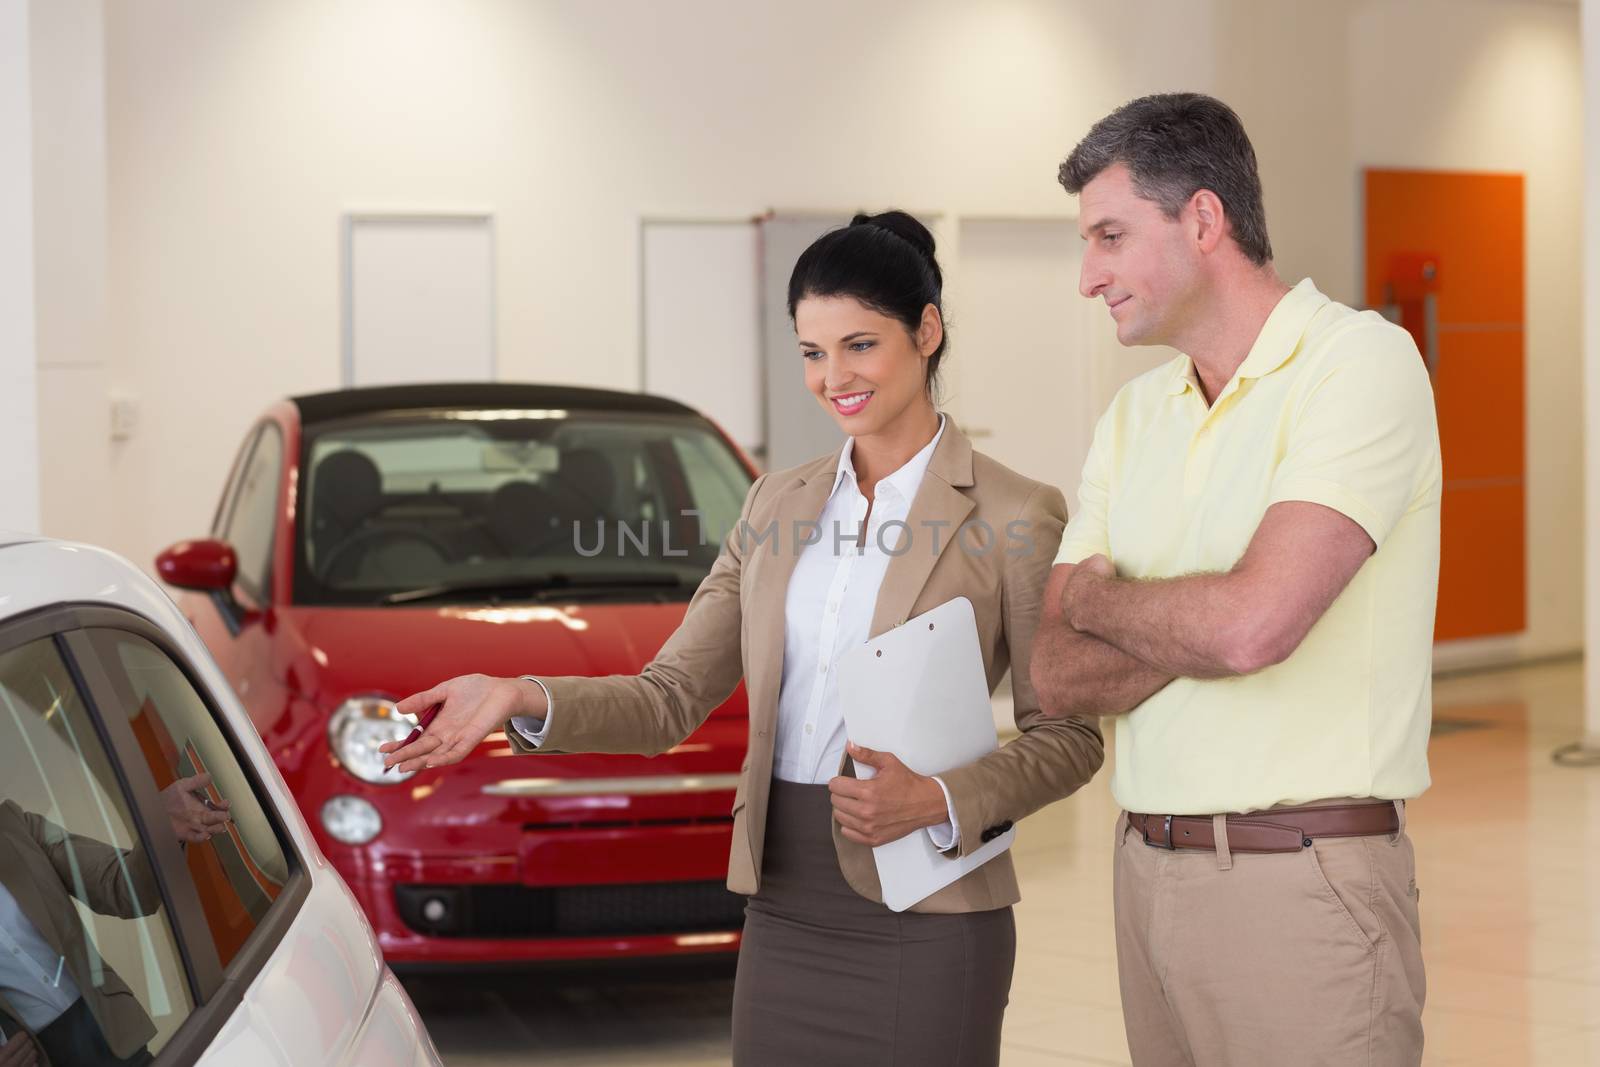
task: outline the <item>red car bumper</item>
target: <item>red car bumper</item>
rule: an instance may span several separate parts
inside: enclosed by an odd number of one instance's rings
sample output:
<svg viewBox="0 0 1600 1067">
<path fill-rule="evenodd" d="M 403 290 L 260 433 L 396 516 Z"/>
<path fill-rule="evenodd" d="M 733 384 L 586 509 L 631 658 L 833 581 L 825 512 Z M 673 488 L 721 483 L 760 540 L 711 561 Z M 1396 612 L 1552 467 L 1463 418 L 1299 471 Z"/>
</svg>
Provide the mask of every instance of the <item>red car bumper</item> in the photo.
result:
<svg viewBox="0 0 1600 1067">
<path fill-rule="evenodd" d="M 694 744 L 659 757 L 540 756 L 507 762 L 491 742 L 458 767 L 426 773 L 394 786 L 367 786 L 330 762 L 313 761 L 295 790 L 326 854 L 361 902 L 389 964 L 452 965 L 733 953 L 739 948 L 743 899 L 724 888 L 731 840 L 733 790 L 696 787 L 680 792 L 582 792 L 586 781 L 726 780 L 737 768 L 716 766 L 740 751 L 747 726 L 743 720 L 711 721 L 697 733 Z M 377 805 L 385 828 L 366 846 L 347 846 L 329 838 L 318 817 L 322 802 L 336 794 L 359 795 Z M 509 784 L 524 784 L 528 795 L 496 795 Z M 513 772 L 538 778 L 501 778 Z"/>
</svg>

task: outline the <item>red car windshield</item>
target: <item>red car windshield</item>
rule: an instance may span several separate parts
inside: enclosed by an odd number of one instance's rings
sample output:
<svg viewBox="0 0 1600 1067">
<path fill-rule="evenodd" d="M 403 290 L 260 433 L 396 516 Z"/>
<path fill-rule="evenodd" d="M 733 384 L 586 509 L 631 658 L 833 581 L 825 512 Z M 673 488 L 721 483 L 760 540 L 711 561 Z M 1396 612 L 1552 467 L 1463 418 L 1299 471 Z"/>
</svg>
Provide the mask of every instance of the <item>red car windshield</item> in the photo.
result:
<svg viewBox="0 0 1600 1067">
<path fill-rule="evenodd" d="M 714 562 L 723 537 L 735 526 L 751 479 L 731 449 L 707 423 L 693 416 L 530 411 L 455 410 L 369 417 L 307 427 L 298 490 L 295 602 L 354 605 L 595 598 L 634 600 L 687 599 Z"/>
</svg>

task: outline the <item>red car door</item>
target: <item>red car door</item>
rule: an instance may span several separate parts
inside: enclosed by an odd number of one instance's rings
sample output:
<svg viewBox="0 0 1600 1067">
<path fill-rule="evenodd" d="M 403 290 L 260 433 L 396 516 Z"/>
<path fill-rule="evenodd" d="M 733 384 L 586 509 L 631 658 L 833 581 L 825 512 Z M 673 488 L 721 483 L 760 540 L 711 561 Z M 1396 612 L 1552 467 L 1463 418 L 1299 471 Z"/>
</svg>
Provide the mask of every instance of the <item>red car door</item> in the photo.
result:
<svg viewBox="0 0 1600 1067">
<path fill-rule="evenodd" d="M 184 609 L 242 702 L 261 726 L 263 702 L 270 701 L 277 684 L 271 674 L 271 646 L 274 621 L 271 601 L 273 552 L 285 452 L 282 430 L 270 420 L 259 425 L 245 444 L 219 511 L 212 535 L 232 546 L 238 559 L 238 575 L 230 591 L 204 598 L 189 596 Z"/>
</svg>

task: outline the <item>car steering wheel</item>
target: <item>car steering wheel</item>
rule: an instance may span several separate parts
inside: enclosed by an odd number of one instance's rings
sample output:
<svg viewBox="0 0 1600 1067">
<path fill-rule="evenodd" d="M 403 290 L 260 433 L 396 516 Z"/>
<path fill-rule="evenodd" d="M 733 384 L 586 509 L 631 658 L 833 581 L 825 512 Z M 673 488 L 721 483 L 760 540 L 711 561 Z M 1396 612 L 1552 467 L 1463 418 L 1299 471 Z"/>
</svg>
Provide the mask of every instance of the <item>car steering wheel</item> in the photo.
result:
<svg viewBox="0 0 1600 1067">
<path fill-rule="evenodd" d="M 449 548 L 435 535 L 419 529 L 406 527 L 379 527 L 364 528 L 339 543 L 317 570 L 319 579 L 326 581 L 334 574 L 337 564 L 357 548 L 369 550 L 373 542 L 396 541 L 409 541 L 425 545 L 437 555 L 441 563 L 449 560 L 451 554 Z"/>
</svg>

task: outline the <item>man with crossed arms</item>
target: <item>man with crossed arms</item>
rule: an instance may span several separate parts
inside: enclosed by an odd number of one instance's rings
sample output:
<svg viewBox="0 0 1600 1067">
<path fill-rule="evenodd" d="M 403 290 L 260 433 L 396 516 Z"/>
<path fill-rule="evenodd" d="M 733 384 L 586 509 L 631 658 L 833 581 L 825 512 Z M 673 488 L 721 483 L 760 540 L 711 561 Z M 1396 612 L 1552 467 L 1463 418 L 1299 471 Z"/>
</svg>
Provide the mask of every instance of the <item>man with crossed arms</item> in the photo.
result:
<svg viewBox="0 0 1600 1067">
<path fill-rule="evenodd" d="M 1136 1067 L 1421 1063 L 1424 984 L 1414 860 L 1402 805 L 1427 787 L 1432 633 L 1437 587 L 1441 468 L 1431 384 L 1411 336 L 1378 316 L 1333 303 L 1306 280 L 1291 288 L 1274 271 L 1254 153 L 1237 114 L 1206 95 L 1172 94 L 1135 100 L 1099 122 L 1061 166 L 1060 182 L 1080 199 L 1083 296 L 1105 300 L 1123 345 L 1169 344 L 1184 354 L 1124 386 L 1097 425 L 1073 516 L 1047 587 L 1031 675 L 1046 713 L 1116 715 L 1113 793 L 1119 805 L 1114 892 L 1120 985 L 1129 1044 Z"/>
</svg>

